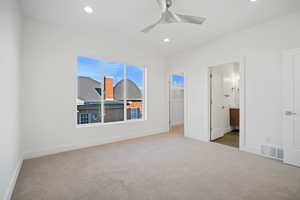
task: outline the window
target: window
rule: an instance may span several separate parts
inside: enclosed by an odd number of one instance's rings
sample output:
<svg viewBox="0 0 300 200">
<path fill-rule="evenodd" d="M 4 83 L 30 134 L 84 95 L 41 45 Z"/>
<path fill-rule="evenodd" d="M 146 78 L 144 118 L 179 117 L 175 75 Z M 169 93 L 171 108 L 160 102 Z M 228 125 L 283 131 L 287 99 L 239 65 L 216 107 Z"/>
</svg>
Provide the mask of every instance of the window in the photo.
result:
<svg viewBox="0 0 300 200">
<path fill-rule="evenodd" d="M 172 75 L 172 86 L 174 87 L 183 88 L 184 86 L 184 76 L 180 75 Z"/>
<path fill-rule="evenodd" d="M 89 115 L 85 113 L 80 113 L 80 124 L 88 124 L 89 122 Z"/>
<path fill-rule="evenodd" d="M 130 120 L 144 119 L 144 80 L 145 72 L 144 68 L 108 61 L 102 61 L 90 58 L 82 57 L 78 57 L 77 62 L 77 124 L 84 124 L 101 123 L 120 122 Z"/>
<path fill-rule="evenodd" d="M 180 75 L 172 75 L 172 86 L 171 90 L 172 88 L 171 96 L 172 100 L 181 101 L 183 101 L 184 97 L 184 76 Z"/>
<path fill-rule="evenodd" d="M 131 115 L 127 115 L 127 120 L 133 120 L 142 119 L 143 117 L 144 103 L 143 105 L 144 93 L 144 73 L 143 69 L 135 66 L 127 66 L 126 69 L 126 102 L 127 112 Z M 132 118 L 131 112 L 135 112 L 136 113 Z"/>
<path fill-rule="evenodd" d="M 135 120 L 133 119 L 138 119 L 138 108 L 131 108 L 130 111 L 130 115 L 131 115 L 130 119 Z"/>
<path fill-rule="evenodd" d="M 101 71 L 102 62 L 95 59 L 88 58 L 82 57 L 78 57 L 77 60 L 77 112 L 78 124 L 98 123 L 103 121 L 100 116 L 102 111 L 101 102 L 101 88 L 102 84 Z M 86 122 L 81 120 L 82 113 L 85 117 L 86 114 L 95 114 L 99 117 L 94 117 Z"/>
<path fill-rule="evenodd" d="M 124 74 L 124 65 L 122 64 L 117 63 L 113 62 L 105 62 L 104 67 L 104 86 L 103 84 L 104 90 L 104 122 L 113 122 L 124 121 L 124 91 L 123 91 L 125 75 Z"/>
</svg>

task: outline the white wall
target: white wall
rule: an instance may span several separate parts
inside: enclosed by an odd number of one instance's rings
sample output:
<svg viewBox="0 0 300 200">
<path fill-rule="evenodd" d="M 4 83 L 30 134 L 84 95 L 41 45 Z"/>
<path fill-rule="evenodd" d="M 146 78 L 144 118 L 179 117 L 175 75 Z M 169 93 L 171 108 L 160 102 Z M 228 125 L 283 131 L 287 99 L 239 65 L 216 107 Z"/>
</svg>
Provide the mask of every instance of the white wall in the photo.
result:
<svg viewBox="0 0 300 200">
<path fill-rule="evenodd" d="M 192 49 L 181 54 L 173 56 L 168 59 L 169 71 L 184 71 L 186 74 L 186 78 L 188 102 L 187 110 L 188 126 L 186 135 L 195 138 L 208 141 L 209 135 L 208 127 L 209 123 L 208 118 L 208 66 L 213 66 L 238 61 L 243 57 L 245 66 L 245 125 L 246 132 L 244 148 L 249 151 L 258 152 L 260 144 L 269 143 L 282 145 L 281 128 L 282 117 L 281 108 L 281 55 L 282 51 L 300 47 L 300 13 L 296 13 L 288 16 L 282 17 L 264 24 L 258 25 L 252 28 L 226 36 L 197 49 Z"/>
<path fill-rule="evenodd" d="M 26 19 L 24 27 L 24 43 L 22 75 L 22 92 L 21 113 L 22 121 L 21 123 L 22 131 L 25 137 L 24 144 L 24 149 L 27 157 L 42 155 L 70 149 L 116 141 L 128 138 L 163 132 L 168 130 L 168 91 L 164 61 L 155 52 L 132 41 L 121 38 L 119 34 L 114 34 L 94 33 L 88 30 L 84 31 L 74 30 L 70 28 L 47 24 L 38 22 L 31 19 Z M 141 122 L 136 122 L 124 124 L 104 125 L 96 127 L 82 128 L 76 128 L 76 56 L 84 56 L 104 60 L 111 60 L 134 65 L 147 67 L 148 81 L 148 96 L 147 100 L 148 106 L 148 120 Z"/>
<path fill-rule="evenodd" d="M 0 87 L 1 94 L 0 101 L 1 108 L 0 121 L 1 125 L 0 126 L 0 199 L 9 199 L 13 188 L 16 175 L 20 164 L 19 131 L 19 118 L 18 116 L 19 100 L 19 41 L 20 27 L 21 25 L 19 17 L 19 9 L 17 1 L 13 0 L 0 0 L 0 23 L 1 27 L 0 36 L 0 66 L 1 70 Z"/>
</svg>

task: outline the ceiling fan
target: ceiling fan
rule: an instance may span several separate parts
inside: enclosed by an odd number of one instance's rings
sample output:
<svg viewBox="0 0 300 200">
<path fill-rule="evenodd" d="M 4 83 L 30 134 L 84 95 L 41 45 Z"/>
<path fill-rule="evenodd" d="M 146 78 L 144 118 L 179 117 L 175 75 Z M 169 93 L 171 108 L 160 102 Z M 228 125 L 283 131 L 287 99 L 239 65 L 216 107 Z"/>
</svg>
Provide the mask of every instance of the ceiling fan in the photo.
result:
<svg viewBox="0 0 300 200">
<path fill-rule="evenodd" d="M 148 33 L 158 25 L 161 24 L 180 23 L 185 23 L 196 24 L 200 25 L 203 24 L 206 19 L 207 18 L 193 16 L 183 15 L 175 13 L 169 10 L 173 3 L 172 0 L 157 0 L 162 12 L 161 17 L 158 22 L 149 26 L 142 30 L 142 32 L 147 33 Z"/>
</svg>

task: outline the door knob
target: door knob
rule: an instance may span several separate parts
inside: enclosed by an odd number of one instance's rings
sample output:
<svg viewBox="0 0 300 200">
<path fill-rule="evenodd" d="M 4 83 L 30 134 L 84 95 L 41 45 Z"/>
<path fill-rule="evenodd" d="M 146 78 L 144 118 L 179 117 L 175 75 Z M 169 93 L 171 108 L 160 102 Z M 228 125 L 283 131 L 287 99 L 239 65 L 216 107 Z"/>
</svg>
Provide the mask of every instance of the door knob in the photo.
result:
<svg viewBox="0 0 300 200">
<path fill-rule="evenodd" d="M 290 116 L 298 114 L 296 113 L 291 111 L 287 111 L 286 110 L 285 115 Z"/>
</svg>

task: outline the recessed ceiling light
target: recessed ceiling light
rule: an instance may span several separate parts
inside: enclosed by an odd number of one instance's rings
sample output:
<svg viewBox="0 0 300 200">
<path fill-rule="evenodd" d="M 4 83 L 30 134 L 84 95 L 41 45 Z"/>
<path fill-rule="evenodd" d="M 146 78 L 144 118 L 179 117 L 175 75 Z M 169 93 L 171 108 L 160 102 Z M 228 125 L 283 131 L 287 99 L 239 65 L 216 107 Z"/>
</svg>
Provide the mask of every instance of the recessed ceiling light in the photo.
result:
<svg viewBox="0 0 300 200">
<path fill-rule="evenodd" d="M 169 38 L 165 38 L 163 41 L 166 43 L 169 43 L 171 40 Z"/>
<path fill-rule="evenodd" d="M 85 6 L 87 7 L 84 7 L 84 11 L 89 14 L 93 13 L 93 9 L 89 6 Z"/>
<path fill-rule="evenodd" d="M 256 2 L 258 0 L 250 0 L 250 2 Z"/>
</svg>

